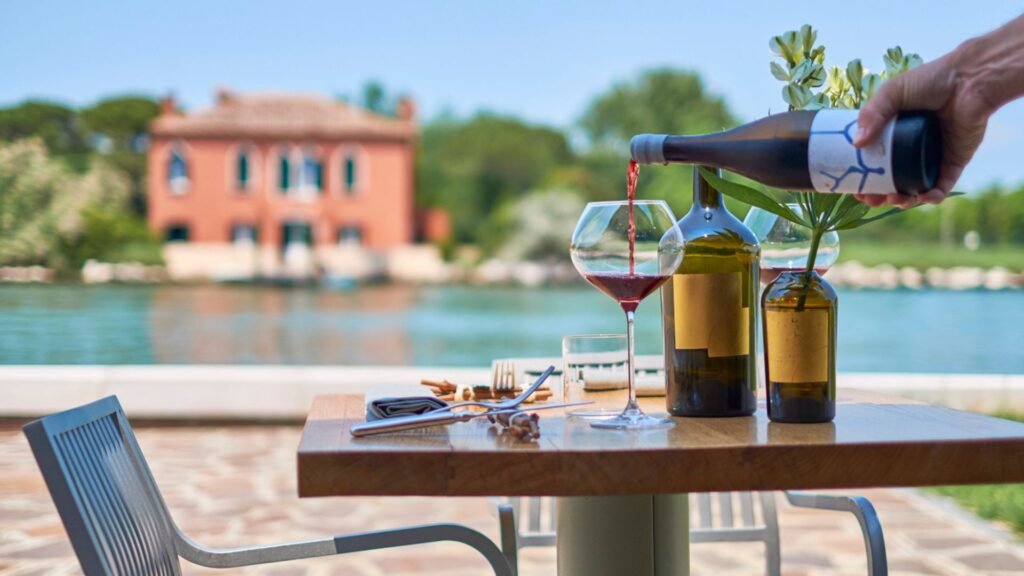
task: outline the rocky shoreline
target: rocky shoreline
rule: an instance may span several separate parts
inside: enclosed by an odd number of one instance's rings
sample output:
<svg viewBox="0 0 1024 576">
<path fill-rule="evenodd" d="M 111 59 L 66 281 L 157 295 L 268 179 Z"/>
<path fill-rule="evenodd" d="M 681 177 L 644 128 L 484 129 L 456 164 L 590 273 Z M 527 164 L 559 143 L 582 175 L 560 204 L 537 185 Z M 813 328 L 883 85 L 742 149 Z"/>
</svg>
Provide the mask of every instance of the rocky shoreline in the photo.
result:
<svg viewBox="0 0 1024 576">
<path fill-rule="evenodd" d="M 910 290 L 935 289 L 959 291 L 976 290 L 995 291 L 1024 289 L 1024 272 L 1016 272 L 1000 267 L 986 269 L 978 267 L 928 268 L 923 270 L 911 267 L 900 268 L 886 264 L 867 266 L 854 260 L 835 265 L 825 276 L 836 287 L 877 290 Z M 529 287 L 580 283 L 579 275 L 569 262 L 548 263 L 491 259 L 474 266 L 449 264 L 443 276 L 443 282 L 459 284 L 484 285 L 513 285 Z M 86 284 L 122 283 L 131 284 L 151 284 L 171 281 L 165 268 L 134 263 L 102 263 L 90 261 L 81 270 L 80 281 Z M 0 267 L 0 283 L 52 283 L 59 277 L 54 270 L 37 266 L 27 267 Z"/>
<path fill-rule="evenodd" d="M 916 290 L 929 288 L 960 291 L 967 290 L 989 290 L 993 291 L 1024 288 L 1024 272 L 1016 273 L 1001 267 L 986 269 L 976 267 L 928 268 L 923 271 L 912 267 L 899 268 L 885 264 L 872 267 L 864 265 L 856 261 L 848 261 L 836 265 L 825 275 L 829 282 L 836 286 L 860 289 L 879 289 L 884 290 L 905 289 Z"/>
</svg>

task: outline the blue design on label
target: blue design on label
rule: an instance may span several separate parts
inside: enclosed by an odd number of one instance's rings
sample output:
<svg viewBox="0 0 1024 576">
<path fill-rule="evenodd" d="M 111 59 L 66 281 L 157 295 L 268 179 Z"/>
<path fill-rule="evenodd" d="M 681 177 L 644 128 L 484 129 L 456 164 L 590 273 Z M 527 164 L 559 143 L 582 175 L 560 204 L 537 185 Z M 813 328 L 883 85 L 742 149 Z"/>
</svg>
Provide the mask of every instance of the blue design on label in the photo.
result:
<svg viewBox="0 0 1024 576">
<path fill-rule="evenodd" d="M 884 167 L 868 167 L 863 158 L 863 151 L 859 148 L 855 148 L 857 165 L 849 165 L 844 173 L 837 176 L 823 170 L 819 173 L 834 182 L 829 191 L 836 192 L 844 180 L 851 175 L 857 174 L 861 175 L 860 182 L 858 186 L 858 192 L 863 192 L 868 178 L 870 174 L 885 175 L 885 171 Z M 810 134 L 830 135 L 842 135 L 851 147 L 853 147 L 853 140 L 852 129 L 858 124 L 857 120 L 853 120 L 846 125 L 842 130 L 820 130 L 816 131 L 812 130 Z"/>
</svg>

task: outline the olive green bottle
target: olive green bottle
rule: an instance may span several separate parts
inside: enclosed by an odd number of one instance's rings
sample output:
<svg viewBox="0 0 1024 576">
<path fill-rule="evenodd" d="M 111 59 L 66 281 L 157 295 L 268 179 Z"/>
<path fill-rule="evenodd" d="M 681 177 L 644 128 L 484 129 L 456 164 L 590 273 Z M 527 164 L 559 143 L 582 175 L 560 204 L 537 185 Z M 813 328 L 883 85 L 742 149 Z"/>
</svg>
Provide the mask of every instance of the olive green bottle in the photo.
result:
<svg viewBox="0 0 1024 576">
<path fill-rule="evenodd" d="M 683 261 L 672 277 L 662 288 L 662 303 L 668 411 L 675 416 L 714 417 L 751 415 L 756 409 L 757 370 L 756 365 L 756 315 L 760 249 L 754 234 L 724 206 L 721 193 L 711 187 L 694 167 L 693 205 L 688 214 L 680 220 L 679 225 L 686 243 Z"/>
<path fill-rule="evenodd" d="M 796 270 L 783 272 L 765 288 L 762 298 L 766 385 L 769 417 L 772 421 L 794 423 L 818 423 L 834 420 L 836 404 L 836 334 L 838 297 L 832 287 L 815 271 L 808 272 Z"/>
</svg>

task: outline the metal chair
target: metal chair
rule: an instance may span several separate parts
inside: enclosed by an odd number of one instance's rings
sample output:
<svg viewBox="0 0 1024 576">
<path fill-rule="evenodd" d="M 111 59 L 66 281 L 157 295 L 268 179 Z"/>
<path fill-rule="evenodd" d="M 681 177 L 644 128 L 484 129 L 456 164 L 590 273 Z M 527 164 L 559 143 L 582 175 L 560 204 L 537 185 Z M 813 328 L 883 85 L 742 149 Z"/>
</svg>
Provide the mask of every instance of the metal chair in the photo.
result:
<svg viewBox="0 0 1024 576">
<path fill-rule="evenodd" d="M 181 574 L 179 556 L 198 565 L 217 568 L 229 568 L 442 541 L 453 541 L 468 545 L 483 555 L 497 576 L 511 576 L 512 572 L 498 547 L 483 534 L 464 526 L 453 524 L 435 524 L 247 548 L 208 549 L 190 540 L 173 522 L 116 396 L 111 396 L 93 403 L 30 422 L 24 430 L 85 575 L 163 576 Z"/>
<path fill-rule="evenodd" d="M 779 576 L 781 572 L 780 538 L 774 492 L 724 492 L 720 493 L 703 493 L 691 495 L 691 520 L 696 514 L 696 524 L 690 533 L 691 543 L 726 542 L 763 542 L 765 547 L 766 571 L 767 576 Z M 546 497 L 518 497 L 503 499 L 498 506 L 501 547 L 514 573 L 518 574 L 518 550 L 526 547 L 555 545 L 556 508 L 554 498 Z M 867 498 L 791 492 L 784 492 L 787 502 L 797 507 L 850 512 L 858 519 L 865 541 L 869 576 L 887 576 L 887 563 L 884 539 L 881 525 L 873 506 Z"/>
</svg>

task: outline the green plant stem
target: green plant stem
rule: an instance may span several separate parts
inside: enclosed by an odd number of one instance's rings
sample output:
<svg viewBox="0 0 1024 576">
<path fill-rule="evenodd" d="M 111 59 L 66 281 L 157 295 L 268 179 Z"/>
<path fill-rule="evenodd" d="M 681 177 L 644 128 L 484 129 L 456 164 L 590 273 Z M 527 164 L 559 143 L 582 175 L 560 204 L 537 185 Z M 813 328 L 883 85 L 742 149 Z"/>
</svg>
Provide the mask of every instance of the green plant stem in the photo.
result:
<svg viewBox="0 0 1024 576">
<path fill-rule="evenodd" d="M 806 269 L 804 275 L 803 288 L 799 297 L 796 310 L 801 311 L 804 309 L 809 292 L 810 285 L 815 266 L 817 253 L 824 231 L 817 228 L 812 228 L 810 249 L 807 260 Z"/>
</svg>

